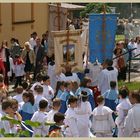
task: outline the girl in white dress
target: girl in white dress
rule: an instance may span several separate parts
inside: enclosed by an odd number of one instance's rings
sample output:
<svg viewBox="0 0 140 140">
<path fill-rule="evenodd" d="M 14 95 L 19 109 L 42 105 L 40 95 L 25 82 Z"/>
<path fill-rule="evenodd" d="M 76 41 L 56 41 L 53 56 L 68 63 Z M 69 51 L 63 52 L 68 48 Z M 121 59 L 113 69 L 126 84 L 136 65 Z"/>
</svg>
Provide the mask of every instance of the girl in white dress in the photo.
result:
<svg viewBox="0 0 140 140">
<path fill-rule="evenodd" d="M 91 115 L 92 111 L 91 105 L 90 104 L 88 100 L 88 96 L 86 92 L 82 91 L 81 93 L 81 97 L 80 101 L 81 100 L 78 106 L 75 110 L 75 111 L 77 115 L 78 120 L 77 121 L 79 133 L 79 137 L 89 137 L 90 135 L 90 119 L 89 119 Z"/>
</svg>

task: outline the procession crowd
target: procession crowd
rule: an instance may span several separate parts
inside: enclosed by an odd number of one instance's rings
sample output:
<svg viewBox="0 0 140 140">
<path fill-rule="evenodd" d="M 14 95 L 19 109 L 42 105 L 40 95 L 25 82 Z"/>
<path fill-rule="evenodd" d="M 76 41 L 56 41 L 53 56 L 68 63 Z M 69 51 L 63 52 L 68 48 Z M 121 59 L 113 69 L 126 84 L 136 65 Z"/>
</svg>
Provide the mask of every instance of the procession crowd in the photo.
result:
<svg viewBox="0 0 140 140">
<path fill-rule="evenodd" d="M 33 32 L 29 41 L 25 42 L 24 47 L 21 47 L 17 39 L 13 38 L 11 40 L 11 47 L 9 47 L 7 41 L 3 41 L 0 47 L 0 103 L 1 107 L 0 116 L 0 129 L 4 131 L 5 134 L 16 134 L 21 130 L 28 130 L 32 137 L 38 136 L 45 137 L 47 136 L 52 137 L 126 137 L 140 137 L 140 123 L 139 119 L 140 111 L 140 91 L 129 91 L 126 86 L 118 87 L 118 81 L 121 80 L 126 81 L 127 64 L 130 56 L 137 56 L 140 52 L 140 37 L 128 39 L 127 36 L 125 42 L 121 41 L 117 42 L 114 49 L 112 60 L 108 59 L 104 60 L 103 64 L 101 64 L 97 61 L 94 63 L 84 62 L 84 52 L 83 57 L 83 67 L 84 71 L 72 72 L 73 66 L 69 64 L 64 65 L 60 73 L 55 73 L 55 59 L 53 53 L 50 57 L 48 54 L 48 32 L 44 33 L 41 40 L 38 36 L 36 32 Z M 36 126 L 22 125 L 25 120 L 30 120 L 33 122 L 38 122 L 42 125 Z M 5 115 L 21 122 L 21 124 L 14 124 L 9 120 L 2 120 Z M 14 82 L 14 96 L 11 96 L 9 92 L 9 84 Z M 50 125 L 46 125 L 46 122 L 51 123 Z M 124 55 L 120 55 L 126 52 L 129 52 Z M 4 134 L 0 134 L 1 137 L 4 137 Z"/>
</svg>

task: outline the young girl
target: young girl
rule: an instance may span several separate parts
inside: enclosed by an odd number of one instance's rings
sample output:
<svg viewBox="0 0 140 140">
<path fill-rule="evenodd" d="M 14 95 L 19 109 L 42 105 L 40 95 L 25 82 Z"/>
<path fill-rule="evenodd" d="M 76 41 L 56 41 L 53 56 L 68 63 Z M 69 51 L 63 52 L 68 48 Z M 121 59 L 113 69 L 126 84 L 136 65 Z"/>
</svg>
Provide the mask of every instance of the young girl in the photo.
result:
<svg viewBox="0 0 140 140">
<path fill-rule="evenodd" d="M 122 87 L 119 91 L 120 103 L 116 108 L 116 109 L 118 116 L 115 121 L 116 124 L 118 128 L 118 137 L 123 137 L 124 135 L 124 122 L 129 110 L 130 108 L 131 110 L 131 104 L 128 98 L 129 91 L 128 90 L 126 87 Z"/>
<path fill-rule="evenodd" d="M 72 88 L 71 82 L 65 82 L 64 86 L 65 88 L 65 89 L 61 96 L 60 97 L 61 103 L 61 107 L 59 111 L 59 112 L 64 113 L 66 112 L 67 108 L 67 102 L 70 96 L 73 95 L 74 97 L 74 95 L 71 90 Z"/>
<path fill-rule="evenodd" d="M 93 115 L 92 127 L 96 137 L 112 137 L 112 129 L 115 128 L 115 124 L 113 119 L 112 117 L 112 113 L 113 111 L 109 108 L 105 106 L 104 105 L 104 98 L 102 96 L 98 96 L 97 99 L 98 107 L 95 108 L 92 113 Z"/>
<path fill-rule="evenodd" d="M 91 83 L 91 79 L 87 77 L 85 77 L 81 83 L 79 88 L 77 90 L 75 94 L 76 96 L 80 96 L 81 92 L 83 91 L 87 92 L 88 96 L 88 101 L 90 102 L 92 109 L 92 111 L 95 107 L 95 103 L 93 93 L 91 89 L 89 88 L 88 88 Z"/>
<path fill-rule="evenodd" d="M 90 118 L 92 111 L 91 105 L 90 104 L 88 100 L 88 96 L 87 93 L 82 91 L 81 94 L 80 100 L 81 100 L 78 106 L 75 110 L 76 114 L 77 114 L 77 118 L 78 118 L 77 122 L 79 133 L 79 137 L 89 137 L 90 135 Z"/>
<path fill-rule="evenodd" d="M 78 119 L 76 114 L 74 110 L 77 106 L 77 103 L 78 99 L 76 97 L 72 96 L 70 96 L 68 102 L 69 107 L 66 112 L 65 115 L 65 121 L 64 119 L 65 126 L 69 126 L 65 129 L 64 135 L 65 134 L 66 137 L 79 137 L 78 125 L 77 123 Z"/>
<path fill-rule="evenodd" d="M 21 108 L 20 113 L 22 117 L 22 119 L 23 121 L 28 120 L 30 120 L 31 119 L 33 114 L 34 114 L 35 110 L 34 109 L 34 97 L 32 92 L 30 91 L 26 92 L 24 92 L 22 97 L 23 97 L 24 104 L 23 105 Z"/>
<path fill-rule="evenodd" d="M 63 94 L 64 90 L 64 82 L 62 81 L 58 81 L 56 87 L 55 97 L 57 98 L 61 98 L 59 97 Z"/>
</svg>

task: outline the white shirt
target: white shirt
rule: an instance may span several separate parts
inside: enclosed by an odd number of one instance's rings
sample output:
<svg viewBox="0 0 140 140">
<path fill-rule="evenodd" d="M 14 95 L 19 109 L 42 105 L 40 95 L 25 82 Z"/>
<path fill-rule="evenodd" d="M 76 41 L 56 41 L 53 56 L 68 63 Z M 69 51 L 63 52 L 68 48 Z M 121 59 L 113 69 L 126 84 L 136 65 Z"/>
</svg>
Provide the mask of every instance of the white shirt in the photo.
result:
<svg viewBox="0 0 140 140">
<path fill-rule="evenodd" d="M 25 74 L 24 69 L 25 65 L 23 64 L 18 64 L 20 65 L 16 64 L 14 66 L 14 72 L 16 77 L 21 76 L 23 76 Z"/>
<path fill-rule="evenodd" d="M 36 85 L 42 86 L 41 83 L 42 82 L 35 82 L 30 89 L 34 92 L 32 93 L 35 93 L 35 90 L 34 89 Z"/>
<path fill-rule="evenodd" d="M 18 102 L 19 103 L 23 102 L 22 93 L 20 94 L 18 94 L 14 96 L 13 95 L 13 99 L 16 99 Z"/>
<path fill-rule="evenodd" d="M 117 79 L 118 75 L 118 71 L 114 66 L 114 70 L 108 71 L 110 70 L 104 69 L 100 72 L 100 73 L 98 77 L 98 82 L 99 90 L 100 90 L 102 95 L 108 90 L 110 89 L 110 81 L 116 81 L 117 84 L 116 89 L 118 88 L 118 80 Z"/>
<path fill-rule="evenodd" d="M 33 128 L 34 132 L 33 131 L 33 136 L 38 135 L 45 137 L 48 133 L 48 128 L 49 127 L 45 126 L 44 122 L 45 123 L 47 119 L 47 113 L 46 112 L 36 111 L 33 116 L 32 115 L 31 121 L 36 122 L 40 122 L 41 124 L 42 125 L 36 128 Z"/>
<path fill-rule="evenodd" d="M 34 38 L 30 38 L 29 42 L 32 48 L 33 50 L 35 45 L 36 47 L 36 40 Z"/>
<path fill-rule="evenodd" d="M 80 83 L 80 79 L 78 77 L 76 73 L 72 73 L 72 76 L 65 76 L 65 74 L 61 73 L 58 77 L 57 75 L 58 81 L 65 81 L 74 82 L 75 81 L 79 84 Z"/>
<path fill-rule="evenodd" d="M 89 119 L 91 115 L 92 111 L 92 109 L 90 103 L 88 101 L 84 102 L 81 101 L 81 102 L 75 110 L 77 117 L 77 122 L 79 133 L 79 137 L 89 137 L 90 135 L 90 131 L 91 123 Z"/>
<path fill-rule="evenodd" d="M 113 119 L 112 117 L 112 113 L 113 111 L 109 108 L 105 106 L 101 105 L 100 105 L 94 109 L 92 113 L 93 115 L 93 120 L 92 125 L 93 123 L 92 127 L 95 133 L 112 133 L 111 131 L 114 127 L 115 129 L 115 124 Z"/>
<path fill-rule="evenodd" d="M 118 116 L 115 121 L 115 123 L 116 123 L 118 127 L 122 127 L 123 129 L 124 125 L 124 122 L 128 112 L 132 106 L 128 98 L 124 99 L 122 99 L 120 104 L 116 107 L 116 109 Z"/>
<path fill-rule="evenodd" d="M 15 124 L 11 129 L 11 127 L 9 121 L 5 120 L 1 120 L 2 117 L 6 115 L 6 113 L 2 111 L 0 113 L 0 129 L 4 129 L 5 130 L 5 134 L 12 133 L 16 134 L 17 132 L 17 128 Z"/>
<path fill-rule="evenodd" d="M 35 106 L 38 111 L 39 107 L 39 103 L 42 99 L 43 100 L 49 101 L 44 97 L 42 96 L 44 95 L 36 95 L 35 98 Z"/>
<path fill-rule="evenodd" d="M 54 91 L 51 86 L 47 85 L 43 85 L 43 96 L 47 99 L 49 104 L 51 104 L 52 100 L 52 99 L 54 96 Z"/>
<path fill-rule="evenodd" d="M 90 70 L 88 74 L 86 74 L 86 76 L 92 79 L 92 86 L 97 86 L 98 84 L 98 77 L 101 71 L 101 65 L 99 64 L 95 65 L 91 63 L 89 63 L 88 66 L 89 70 Z"/>
<path fill-rule="evenodd" d="M 50 110 L 48 113 L 47 117 L 47 121 L 50 122 L 54 122 L 54 117 L 55 113 L 59 112 L 55 110 Z"/>
<path fill-rule="evenodd" d="M 65 132 L 64 132 L 67 138 L 68 137 L 79 137 L 79 134 L 77 122 L 77 117 L 75 112 L 74 109 L 70 108 L 68 108 L 65 114 L 66 115 L 65 118 L 64 122 L 66 126 L 68 126 L 65 130 Z"/>
<path fill-rule="evenodd" d="M 140 104 L 135 104 L 128 112 L 128 114 L 125 120 L 124 125 L 124 136 L 127 137 L 140 137 L 140 119 L 139 121 L 140 113 Z"/>
</svg>

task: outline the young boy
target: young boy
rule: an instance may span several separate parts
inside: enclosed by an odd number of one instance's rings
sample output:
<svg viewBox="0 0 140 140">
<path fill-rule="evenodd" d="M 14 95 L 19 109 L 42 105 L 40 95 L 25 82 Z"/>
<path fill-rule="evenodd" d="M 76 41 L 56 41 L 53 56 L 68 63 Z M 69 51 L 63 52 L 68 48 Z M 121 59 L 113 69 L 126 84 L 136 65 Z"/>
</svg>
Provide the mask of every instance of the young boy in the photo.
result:
<svg viewBox="0 0 140 140">
<path fill-rule="evenodd" d="M 37 111 L 39 108 L 39 102 L 42 100 L 46 100 L 47 102 L 47 99 L 43 97 L 43 87 L 39 85 L 36 85 L 34 89 L 36 94 L 35 94 L 34 98 L 35 96 L 35 110 Z"/>
<path fill-rule="evenodd" d="M 16 99 L 18 102 L 19 103 L 23 102 L 22 96 L 23 90 L 22 86 L 18 86 L 16 89 L 16 95 L 12 97 L 14 98 L 12 99 Z"/>
<path fill-rule="evenodd" d="M 50 85 L 50 77 L 48 75 L 44 75 L 46 76 L 43 76 L 43 95 L 48 101 L 48 105 L 51 106 L 52 104 L 52 100 L 54 96 L 54 91 Z"/>
<path fill-rule="evenodd" d="M 53 109 L 48 112 L 47 119 L 48 122 L 54 122 L 54 114 L 58 112 L 61 106 L 61 100 L 57 98 L 56 97 L 53 101 L 52 105 L 53 107 Z"/>
<path fill-rule="evenodd" d="M 115 121 L 116 124 L 118 128 L 118 137 L 123 137 L 124 135 L 124 122 L 129 110 L 131 109 L 131 104 L 128 98 L 129 91 L 128 90 L 126 87 L 122 87 L 119 91 L 120 103 L 116 108 L 116 109 L 118 116 Z"/>
<path fill-rule="evenodd" d="M 36 82 L 33 84 L 31 88 L 30 88 L 33 92 L 34 94 L 34 89 L 36 85 L 41 85 L 42 79 L 43 78 L 42 74 L 38 73 L 36 76 Z"/>
<path fill-rule="evenodd" d="M 17 55 L 15 56 L 14 65 L 14 71 L 16 79 L 16 82 L 14 87 L 12 88 L 17 88 L 18 85 L 22 86 L 20 85 L 22 85 L 21 81 L 22 83 L 22 78 L 24 75 L 24 65 L 19 55 Z"/>
<path fill-rule="evenodd" d="M 62 137 L 63 136 L 61 132 L 61 127 L 64 123 L 64 118 L 65 120 L 64 114 L 58 112 L 54 114 L 54 120 L 55 124 L 51 126 L 50 125 L 49 132 L 49 137 Z"/>
<path fill-rule="evenodd" d="M 31 121 L 36 122 L 40 122 L 41 124 L 39 127 L 35 128 L 33 128 L 33 132 L 34 130 L 33 135 L 34 136 L 38 135 L 43 137 L 47 136 L 48 132 L 48 128 L 49 127 L 45 126 L 45 122 L 47 121 L 47 114 L 46 110 L 48 105 L 48 102 L 45 100 L 41 100 L 39 103 L 39 111 L 36 111 L 33 116 L 32 115 Z"/>
<path fill-rule="evenodd" d="M 93 113 L 92 128 L 94 132 L 96 137 L 112 137 L 112 131 L 114 127 L 115 129 L 115 124 L 113 119 L 112 117 L 112 113 L 113 111 L 109 108 L 105 106 L 104 105 L 104 100 L 103 96 L 98 96 L 97 99 L 98 106 L 93 110 L 92 115 Z"/>
<path fill-rule="evenodd" d="M 11 100 L 6 100 L 2 102 L 2 110 L 0 114 L 0 129 L 4 129 L 6 135 L 7 134 L 14 134 L 12 133 L 16 134 L 17 132 L 17 127 L 14 126 L 16 125 L 12 125 L 9 121 L 5 120 L 1 120 L 1 118 L 8 115 L 12 113 L 13 115 L 14 113 L 14 111 L 12 107 L 12 103 Z"/>
<path fill-rule="evenodd" d="M 66 137 L 79 137 L 79 133 L 78 129 L 77 120 L 78 119 L 76 114 L 74 110 L 77 106 L 77 103 L 78 99 L 76 97 L 72 96 L 71 95 L 68 101 L 69 108 L 67 110 L 65 114 L 65 121 L 64 119 L 65 126 L 69 126 L 65 129 L 64 135 L 65 134 Z"/>
</svg>

